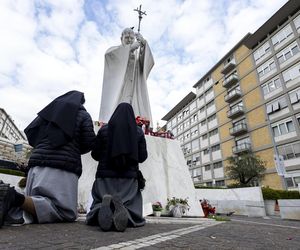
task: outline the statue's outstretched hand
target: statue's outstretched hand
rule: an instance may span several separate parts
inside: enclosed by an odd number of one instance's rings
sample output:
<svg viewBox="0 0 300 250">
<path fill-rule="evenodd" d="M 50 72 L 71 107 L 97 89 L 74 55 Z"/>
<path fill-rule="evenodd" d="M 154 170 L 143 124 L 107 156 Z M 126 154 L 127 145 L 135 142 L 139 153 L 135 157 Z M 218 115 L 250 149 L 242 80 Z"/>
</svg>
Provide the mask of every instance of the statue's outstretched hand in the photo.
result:
<svg viewBox="0 0 300 250">
<path fill-rule="evenodd" d="M 140 44 L 139 42 L 135 42 L 130 46 L 131 50 L 132 51 L 133 51 L 139 48 Z"/>
<path fill-rule="evenodd" d="M 142 35 L 139 33 L 135 33 L 136 37 L 136 39 L 140 44 L 145 45 L 145 41 L 146 42 Z"/>
</svg>

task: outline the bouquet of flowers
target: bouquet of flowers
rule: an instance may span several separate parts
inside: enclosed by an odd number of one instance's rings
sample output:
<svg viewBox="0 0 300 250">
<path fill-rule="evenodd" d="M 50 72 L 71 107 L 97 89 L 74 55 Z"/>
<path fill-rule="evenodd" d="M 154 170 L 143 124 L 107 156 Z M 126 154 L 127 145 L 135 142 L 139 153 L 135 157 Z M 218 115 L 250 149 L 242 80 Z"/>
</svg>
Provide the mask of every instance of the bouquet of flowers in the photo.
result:
<svg viewBox="0 0 300 250">
<path fill-rule="evenodd" d="M 162 204 L 158 201 L 154 203 L 153 202 L 152 207 L 153 211 L 162 211 L 163 209 Z"/>
</svg>

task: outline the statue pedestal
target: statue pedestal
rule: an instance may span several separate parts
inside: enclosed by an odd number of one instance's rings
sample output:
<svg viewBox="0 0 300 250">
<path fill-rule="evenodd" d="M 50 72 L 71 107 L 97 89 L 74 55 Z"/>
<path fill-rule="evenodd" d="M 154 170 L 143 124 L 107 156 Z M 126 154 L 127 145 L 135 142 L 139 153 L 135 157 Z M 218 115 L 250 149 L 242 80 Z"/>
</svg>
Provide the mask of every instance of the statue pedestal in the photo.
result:
<svg viewBox="0 0 300 250">
<path fill-rule="evenodd" d="M 200 203 L 197 198 L 195 189 L 189 173 L 188 168 L 178 141 L 146 135 L 148 158 L 145 162 L 139 165 L 146 181 L 146 186 L 144 191 L 142 191 L 143 200 L 144 204 L 155 203 L 153 202 L 160 201 L 165 208 L 168 198 L 176 197 L 177 198 L 188 198 L 188 201 L 190 208 L 186 215 L 191 216 L 204 216 Z M 79 197 L 78 202 L 85 208 L 89 208 L 91 201 L 90 194 L 95 177 L 97 166 L 97 162 L 92 159 L 89 153 L 82 156 L 83 172 L 81 177 L 79 180 Z"/>
</svg>

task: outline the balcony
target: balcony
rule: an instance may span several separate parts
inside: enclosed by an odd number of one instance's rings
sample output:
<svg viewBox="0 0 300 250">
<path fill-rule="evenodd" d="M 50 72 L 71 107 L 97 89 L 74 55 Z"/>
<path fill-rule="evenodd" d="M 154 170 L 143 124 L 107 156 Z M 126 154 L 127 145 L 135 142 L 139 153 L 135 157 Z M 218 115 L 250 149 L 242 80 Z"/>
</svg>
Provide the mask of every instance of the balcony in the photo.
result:
<svg viewBox="0 0 300 250">
<path fill-rule="evenodd" d="M 247 124 L 245 123 L 241 123 L 234 126 L 235 127 L 230 128 L 230 135 L 235 136 L 241 135 L 242 134 L 248 131 L 247 128 Z"/>
<path fill-rule="evenodd" d="M 228 95 L 225 95 L 225 101 L 229 103 L 234 101 L 241 97 L 242 95 L 241 91 L 238 89 L 234 89 L 230 91 L 226 94 Z"/>
<path fill-rule="evenodd" d="M 230 72 L 230 71 L 236 67 L 236 64 L 234 59 L 231 60 L 231 61 L 225 64 L 224 63 L 224 67 L 222 71 L 220 72 L 225 75 L 226 74 Z"/>
<path fill-rule="evenodd" d="M 233 84 L 237 83 L 239 79 L 237 74 L 232 74 L 230 75 L 224 79 L 223 84 L 222 83 L 223 87 L 228 88 L 232 86 L 233 86 Z"/>
<path fill-rule="evenodd" d="M 232 148 L 232 152 L 235 154 L 237 154 L 245 152 L 250 152 L 251 150 L 251 144 L 249 143 L 242 143 L 233 147 Z"/>
<path fill-rule="evenodd" d="M 227 112 L 227 117 L 232 119 L 237 117 L 243 114 L 244 114 L 244 109 L 242 105 L 237 105 L 239 106 L 236 106 L 232 108 L 228 111 Z"/>
</svg>

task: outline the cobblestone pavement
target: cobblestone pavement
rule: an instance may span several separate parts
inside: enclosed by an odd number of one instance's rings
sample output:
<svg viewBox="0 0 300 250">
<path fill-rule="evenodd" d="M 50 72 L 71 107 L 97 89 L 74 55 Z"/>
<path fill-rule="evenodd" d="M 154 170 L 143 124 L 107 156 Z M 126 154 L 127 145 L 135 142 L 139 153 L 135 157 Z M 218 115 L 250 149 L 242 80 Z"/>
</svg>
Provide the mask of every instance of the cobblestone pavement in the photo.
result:
<svg viewBox="0 0 300 250">
<path fill-rule="evenodd" d="M 188 218 L 189 219 L 161 218 L 149 218 L 146 226 L 139 228 L 128 228 L 124 233 L 112 232 L 103 232 L 97 227 L 86 226 L 82 220 L 74 223 L 34 225 L 26 225 L 17 227 L 5 226 L 0 230 L 0 249 L 100 249 L 168 249 L 278 249 L 300 249 L 300 221 L 293 221 L 281 220 L 277 218 L 251 218 L 240 216 L 230 216 L 231 221 L 223 222 L 217 222 L 213 220 Z"/>
</svg>

